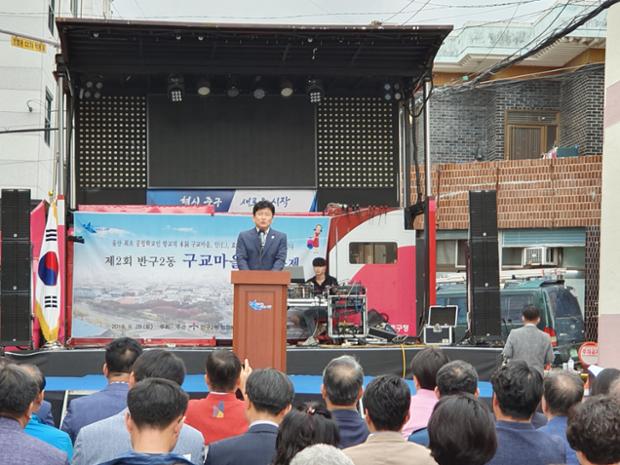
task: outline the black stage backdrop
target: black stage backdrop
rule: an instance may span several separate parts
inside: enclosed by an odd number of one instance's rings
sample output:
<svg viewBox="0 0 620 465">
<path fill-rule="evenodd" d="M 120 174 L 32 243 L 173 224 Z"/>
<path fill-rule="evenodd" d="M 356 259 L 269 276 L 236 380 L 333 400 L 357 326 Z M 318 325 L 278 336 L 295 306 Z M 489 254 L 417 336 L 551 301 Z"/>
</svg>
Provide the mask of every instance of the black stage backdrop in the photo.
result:
<svg viewBox="0 0 620 465">
<path fill-rule="evenodd" d="M 204 98 L 186 95 L 182 103 L 171 103 L 165 95 L 153 95 L 148 97 L 149 188 L 184 188 L 303 187 L 316 188 L 316 147 L 315 108 L 305 96 L 286 98 L 273 96 L 258 100 L 247 95 L 235 98 L 212 96 Z"/>
</svg>

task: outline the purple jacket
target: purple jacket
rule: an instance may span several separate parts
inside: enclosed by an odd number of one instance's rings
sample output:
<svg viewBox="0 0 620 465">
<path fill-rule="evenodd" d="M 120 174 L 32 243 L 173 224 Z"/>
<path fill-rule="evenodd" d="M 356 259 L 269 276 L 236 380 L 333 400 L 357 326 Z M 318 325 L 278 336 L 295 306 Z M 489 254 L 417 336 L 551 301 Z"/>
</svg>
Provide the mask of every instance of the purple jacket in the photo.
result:
<svg viewBox="0 0 620 465">
<path fill-rule="evenodd" d="M 34 465 L 68 465 L 67 454 L 40 440 L 26 434 L 18 421 L 11 418 L 4 417 L 0 417 L 0 463 L 5 464 Z"/>
</svg>

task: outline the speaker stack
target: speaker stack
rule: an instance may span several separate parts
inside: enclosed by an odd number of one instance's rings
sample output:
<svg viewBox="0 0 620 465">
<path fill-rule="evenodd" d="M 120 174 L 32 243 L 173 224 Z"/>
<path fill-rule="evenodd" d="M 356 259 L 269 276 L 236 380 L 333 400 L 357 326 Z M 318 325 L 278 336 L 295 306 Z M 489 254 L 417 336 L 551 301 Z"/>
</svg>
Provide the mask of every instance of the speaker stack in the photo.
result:
<svg viewBox="0 0 620 465">
<path fill-rule="evenodd" d="M 495 191 L 469 191 L 469 216 L 470 222 L 469 235 L 468 280 L 468 307 L 470 311 L 470 334 L 474 342 L 489 342 L 501 340 L 501 317 L 500 302 L 498 241 L 497 218 L 497 200 Z"/>
<path fill-rule="evenodd" d="M 1 231 L 0 294 L 0 346 L 22 346 L 31 344 L 31 281 L 30 270 L 31 252 L 30 229 L 30 190 L 5 189 L 1 191 L 0 227 Z"/>
</svg>

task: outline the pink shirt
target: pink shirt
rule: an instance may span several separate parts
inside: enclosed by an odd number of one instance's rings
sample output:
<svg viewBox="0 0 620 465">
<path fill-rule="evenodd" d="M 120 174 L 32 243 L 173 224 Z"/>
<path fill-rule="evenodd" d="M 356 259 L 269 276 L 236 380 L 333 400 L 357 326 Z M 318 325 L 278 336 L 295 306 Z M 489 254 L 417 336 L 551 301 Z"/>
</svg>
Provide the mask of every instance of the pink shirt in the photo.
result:
<svg viewBox="0 0 620 465">
<path fill-rule="evenodd" d="M 420 389 L 411 398 L 409 413 L 410 418 L 403 428 L 401 433 L 406 440 L 411 433 L 422 428 L 426 428 L 434 407 L 438 400 L 434 391 L 425 389 Z"/>
</svg>

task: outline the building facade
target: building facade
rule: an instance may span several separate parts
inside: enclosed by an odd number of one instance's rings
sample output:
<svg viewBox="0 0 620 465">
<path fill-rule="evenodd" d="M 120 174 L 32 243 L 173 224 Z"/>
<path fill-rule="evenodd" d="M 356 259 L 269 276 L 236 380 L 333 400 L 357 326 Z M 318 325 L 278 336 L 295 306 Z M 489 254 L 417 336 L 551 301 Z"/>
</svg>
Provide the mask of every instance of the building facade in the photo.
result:
<svg viewBox="0 0 620 465">
<path fill-rule="evenodd" d="M 430 131 L 433 189 L 437 202 L 437 272 L 444 276 L 466 271 L 469 220 L 467 191 L 472 190 L 496 190 L 498 199 L 499 265 L 504 275 L 530 270 L 559 269 L 566 270 L 567 283 L 574 288 L 584 314 L 588 339 L 596 339 L 598 312 L 598 282 L 605 73 L 606 17 L 603 13 L 531 58 L 498 72 L 474 86 L 467 83 L 479 72 L 515 53 L 533 47 L 537 38 L 550 34 L 553 29 L 590 10 L 593 5 L 577 6 L 560 2 L 529 24 L 500 24 L 466 27 L 450 35 L 439 52 L 434 65 L 435 90 L 430 101 Z"/>
<path fill-rule="evenodd" d="M 53 72 L 55 68 L 55 55 L 60 51 L 52 44 L 58 42 L 58 34 L 55 23 L 56 16 L 106 17 L 111 13 L 111 0 L 73 0 L 69 1 L 51 0 L 9 0 L 3 2 L 0 17 L 0 29 L 10 32 L 0 34 L 0 187 L 7 188 L 31 189 L 31 198 L 36 199 L 45 198 L 52 187 L 56 116 L 56 84 Z M 40 41 L 25 40 L 20 34 Z M 24 130 L 29 132 L 8 132 Z"/>
</svg>

